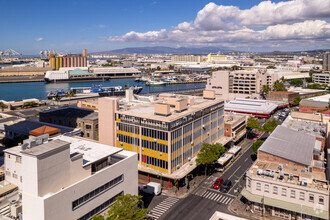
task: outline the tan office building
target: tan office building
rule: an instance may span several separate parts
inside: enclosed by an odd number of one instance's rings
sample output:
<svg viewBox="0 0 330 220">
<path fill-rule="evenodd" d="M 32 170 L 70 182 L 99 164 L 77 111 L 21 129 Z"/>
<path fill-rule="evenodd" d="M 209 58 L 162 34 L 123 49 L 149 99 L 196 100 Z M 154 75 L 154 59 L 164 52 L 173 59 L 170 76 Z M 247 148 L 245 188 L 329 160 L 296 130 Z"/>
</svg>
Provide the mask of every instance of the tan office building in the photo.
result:
<svg viewBox="0 0 330 220">
<path fill-rule="evenodd" d="M 171 61 L 174 62 L 202 62 L 202 58 L 201 56 L 189 55 L 173 55 L 175 56 L 171 56 Z"/>
</svg>

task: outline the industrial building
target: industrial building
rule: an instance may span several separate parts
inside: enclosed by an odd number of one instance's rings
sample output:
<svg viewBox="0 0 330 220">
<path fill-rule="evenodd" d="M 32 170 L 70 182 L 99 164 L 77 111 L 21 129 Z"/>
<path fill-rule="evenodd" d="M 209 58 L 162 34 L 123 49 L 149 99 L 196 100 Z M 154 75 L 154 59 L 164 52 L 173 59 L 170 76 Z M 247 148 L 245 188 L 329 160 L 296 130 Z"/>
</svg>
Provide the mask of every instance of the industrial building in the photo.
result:
<svg viewBox="0 0 330 220">
<path fill-rule="evenodd" d="M 246 176 L 246 186 L 241 193 L 251 204 L 251 207 L 255 214 L 267 218 L 272 216 L 285 219 L 295 219 L 299 220 L 306 219 L 329 219 L 329 176 L 326 175 L 325 158 L 329 159 L 330 154 L 325 154 L 321 147 L 321 142 L 317 140 L 315 136 L 279 125 L 271 134 L 258 150 L 258 158 L 247 172 Z"/>
<path fill-rule="evenodd" d="M 330 101 L 330 94 L 328 94 L 326 95 L 320 96 L 303 99 L 299 104 L 299 110 L 303 112 L 310 112 L 310 113 L 314 112 L 318 112 L 327 111 L 325 110 L 329 109 Z"/>
<path fill-rule="evenodd" d="M 116 197 L 123 194 L 138 195 L 138 181 L 137 154 L 123 149 L 101 144 L 67 136 L 60 136 L 50 139 L 46 135 L 31 139 L 27 139 L 23 145 L 5 150 L 5 176 L 6 180 L 0 183 L 12 188 L 16 186 L 16 194 L 20 193 L 22 196 L 17 198 L 15 204 L 11 204 L 11 210 L 10 215 L 17 217 L 20 211 L 23 219 L 46 220 L 56 219 L 79 220 L 91 219 L 93 216 L 103 212 L 114 202 Z"/>
<path fill-rule="evenodd" d="M 50 54 L 49 57 L 49 65 L 50 67 L 56 69 L 54 70 L 59 70 L 59 68 L 64 67 L 87 67 L 87 50 L 85 49 L 84 48 L 83 53 L 82 57 L 81 55 L 72 56 L 70 55 L 64 56 L 57 56 L 54 54 Z"/>
<path fill-rule="evenodd" d="M 131 94 L 128 90 L 125 99 L 120 100 L 117 98 L 105 98 L 99 99 L 99 139 L 101 143 L 115 146 L 138 153 L 138 160 L 140 176 L 139 177 L 141 181 L 146 181 L 146 175 L 149 178 L 154 177 L 155 181 L 159 182 L 160 175 L 163 179 L 168 179 L 172 184 L 178 180 L 183 178 L 196 167 L 195 160 L 203 142 L 209 143 L 213 143 L 217 142 L 225 144 L 229 141 L 224 136 L 224 127 L 223 112 L 224 102 L 215 98 L 213 91 L 204 91 L 203 97 L 169 94 L 161 94 L 157 97 L 153 96 L 147 97 L 139 95 L 138 99 Z M 168 183 L 162 186 L 167 187 Z"/>
<path fill-rule="evenodd" d="M 248 99 L 242 99 L 236 98 L 238 99 L 225 103 L 224 107 L 225 111 L 229 112 L 233 112 L 252 115 L 257 117 L 268 118 L 269 118 L 276 109 L 280 107 L 284 107 L 281 103 L 277 103 L 266 100 Z"/>
</svg>

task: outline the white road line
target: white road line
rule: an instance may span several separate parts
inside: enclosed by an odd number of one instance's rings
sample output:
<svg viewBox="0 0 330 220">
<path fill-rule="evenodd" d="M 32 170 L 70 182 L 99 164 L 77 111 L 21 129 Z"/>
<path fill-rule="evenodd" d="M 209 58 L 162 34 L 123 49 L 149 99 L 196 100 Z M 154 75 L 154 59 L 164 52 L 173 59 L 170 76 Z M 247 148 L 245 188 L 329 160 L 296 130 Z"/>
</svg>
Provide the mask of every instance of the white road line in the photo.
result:
<svg viewBox="0 0 330 220">
<path fill-rule="evenodd" d="M 231 199 L 229 203 L 228 204 L 228 205 L 232 203 L 234 199 Z"/>
<path fill-rule="evenodd" d="M 212 201 L 214 197 L 218 195 L 216 194 L 215 194 L 211 197 L 210 198 Z"/>
<path fill-rule="evenodd" d="M 154 215 L 158 217 L 159 217 L 163 214 L 161 214 L 157 212 L 152 212 L 152 215 Z"/>
<path fill-rule="evenodd" d="M 214 193 L 210 192 L 211 193 L 204 198 L 208 198 L 207 199 L 213 195 L 213 194 Z"/>
<path fill-rule="evenodd" d="M 159 205 L 153 208 L 160 209 L 167 209 L 171 207 L 172 206 L 159 206 Z"/>
<path fill-rule="evenodd" d="M 226 200 L 223 201 L 223 202 L 225 205 L 230 198 L 228 197 L 227 196 Z"/>
<path fill-rule="evenodd" d="M 222 203 L 227 197 L 224 196 L 221 200 L 220 203 Z"/>
<path fill-rule="evenodd" d="M 248 159 L 248 157 L 247 157 L 244 162 L 246 162 Z"/>
<path fill-rule="evenodd" d="M 148 214 L 148 216 L 154 218 L 155 219 L 157 219 L 161 216 L 151 215 L 153 214 Z"/>
<path fill-rule="evenodd" d="M 222 197 L 222 195 L 220 195 L 220 196 L 217 200 L 218 203 Z"/>
<path fill-rule="evenodd" d="M 228 179 L 232 179 L 230 178 L 241 168 L 241 164 L 233 173 Z"/>
<path fill-rule="evenodd" d="M 180 199 L 172 197 L 169 197 L 164 200 L 174 200 L 178 201 Z"/>
<path fill-rule="evenodd" d="M 159 204 L 165 204 L 163 205 L 168 204 L 174 204 L 176 202 L 168 201 L 164 201 L 161 203 Z"/>
<path fill-rule="evenodd" d="M 229 198 L 225 203 L 225 204 L 229 203 L 230 200 L 231 202 L 231 198 Z"/>
<path fill-rule="evenodd" d="M 163 210 L 165 209 L 162 207 L 155 207 L 151 210 L 154 211 L 160 212 L 164 212 L 168 209 Z"/>
<path fill-rule="evenodd" d="M 220 194 L 219 194 L 212 200 L 216 200 L 215 201 L 219 198 Z"/>
<path fill-rule="evenodd" d="M 203 195 L 204 198 L 206 198 L 206 196 L 207 196 L 212 192 L 206 191 Z"/>
</svg>

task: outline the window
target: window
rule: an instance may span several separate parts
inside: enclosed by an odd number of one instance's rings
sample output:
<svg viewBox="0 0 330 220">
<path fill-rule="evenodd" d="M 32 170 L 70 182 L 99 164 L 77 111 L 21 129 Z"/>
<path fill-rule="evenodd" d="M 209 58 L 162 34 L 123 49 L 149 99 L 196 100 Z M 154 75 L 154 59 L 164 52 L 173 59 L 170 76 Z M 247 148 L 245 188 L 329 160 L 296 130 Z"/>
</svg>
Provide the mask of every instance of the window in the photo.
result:
<svg viewBox="0 0 330 220">
<path fill-rule="evenodd" d="M 295 191 L 293 190 L 291 190 L 291 198 L 295 198 Z"/>
<path fill-rule="evenodd" d="M 265 185 L 265 192 L 269 192 L 269 185 Z"/>
<path fill-rule="evenodd" d="M 319 202 L 320 204 L 324 204 L 324 197 L 320 196 L 319 198 Z"/>
<path fill-rule="evenodd" d="M 91 129 L 91 125 L 86 125 L 85 128 L 89 130 Z"/>
<path fill-rule="evenodd" d="M 21 163 L 21 157 L 20 156 L 16 156 L 16 161 L 17 163 Z"/>
<path fill-rule="evenodd" d="M 261 190 L 261 184 L 259 183 L 257 183 L 256 189 L 259 190 Z"/>
<path fill-rule="evenodd" d="M 305 198 L 305 194 L 302 192 L 300 192 L 300 194 L 299 199 L 304 200 Z"/>
<path fill-rule="evenodd" d="M 282 188 L 282 196 L 286 196 L 287 190 L 284 188 Z"/>
<path fill-rule="evenodd" d="M 91 134 L 87 133 L 87 137 L 90 137 L 90 135 Z"/>
<path fill-rule="evenodd" d="M 17 179 L 18 177 L 16 173 L 14 173 L 12 174 L 13 178 Z"/>
<path fill-rule="evenodd" d="M 310 194 L 309 196 L 309 200 L 310 202 L 314 202 L 314 195 Z"/>
<path fill-rule="evenodd" d="M 273 193 L 276 194 L 278 193 L 278 189 L 275 185 L 273 188 Z"/>
<path fill-rule="evenodd" d="M 10 154 L 8 154 L 8 158 L 10 159 Z"/>
<path fill-rule="evenodd" d="M 251 181 L 252 180 L 248 179 L 248 187 L 251 187 Z"/>
<path fill-rule="evenodd" d="M 6 175 L 9 176 L 11 175 L 11 172 L 10 171 L 6 171 Z"/>
</svg>

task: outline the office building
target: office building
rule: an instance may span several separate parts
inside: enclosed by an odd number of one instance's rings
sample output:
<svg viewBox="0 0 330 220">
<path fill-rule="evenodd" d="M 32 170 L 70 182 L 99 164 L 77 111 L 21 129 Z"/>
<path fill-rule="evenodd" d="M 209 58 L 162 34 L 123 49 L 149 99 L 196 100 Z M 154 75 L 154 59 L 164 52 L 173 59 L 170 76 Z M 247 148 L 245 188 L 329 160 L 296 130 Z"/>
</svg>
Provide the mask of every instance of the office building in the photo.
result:
<svg viewBox="0 0 330 220">
<path fill-rule="evenodd" d="M 320 219 L 329 220 L 329 176 L 326 175 L 325 158 L 329 158 L 329 154 L 327 155 L 322 151 L 321 142 L 317 140 L 315 136 L 288 128 L 282 126 L 278 126 L 261 146 L 258 151 L 258 159 L 247 172 L 246 185 L 241 194 L 252 204 L 252 208 L 255 214 L 261 216 L 274 216 L 279 218 L 300 220 L 305 219 Z"/>
<path fill-rule="evenodd" d="M 234 144 L 238 142 L 244 138 L 246 133 L 247 116 L 242 114 L 231 113 L 229 112 L 225 112 L 224 119 L 224 135 L 231 138 Z"/>
<path fill-rule="evenodd" d="M 98 138 L 98 113 L 92 110 L 82 108 L 72 107 L 66 107 L 58 109 L 50 110 L 39 113 L 39 120 L 42 122 L 46 122 L 52 124 L 60 125 L 68 127 L 77 128 L 81 130 L 82 134 L 81 136 L 87 138 L 97 140 Z"/>
<path fill-rule="evenodd" d="M 212 53 L 208 54 L 207 59 L 208 62 L 225 61 L 227 61 L 227 55 L 211 54 Z"/>
<path fill-rule="evenodd" d="M 198 63 L 202 62 L 202 58 L 201 56 L 189 55 L 174 55 L 172 56 L 171 57 L 171 61 L 177 63 L 193 62 L 197 62 Z"/>
<path fill-rule="evenodd" d="M 266 72 L 266 70 L 256 70 L 252 71 L 217 71 L 212 73 L 212 77 L 208 79 L 206 87 L 207 90 L 214 90 L 217 98 L 220 98 L 226 100 L 233 100 L 236 98 L 259 98 L 262 87 L 262 85 L 267 85 L 271 86 L 273 82 L 271 75 Z"/>
<path fill-rule="evenodd" d="M 150 97 L 140 96 L 138 100 L 134 98 L 132 93 L 126 92 L 127 98 L 120 100 L 117 98 L 105 98 L 99 99 L 99 139 L 101 143 L 115 146 L 138 153 L 139 162 L 139 169 L 142 179 L 147 175 L 165 179 L 169 179 L 170 181 L 179 180 L 196 167 L 195 158 L 200 149 L 203 142 L 210 143 L 219 142 L 223 144 L 224 130 L 223 110 L 224 102 L 215 98 L 213 91 L 204 91 L 204 96 L 200 97 L 170 94 L 160 94 L 159 97 L 152 96 Z"/>
<path fill-rule="evenodd" d="M 138 195 L 138 183 L 137 154 L 123 149 L 101 144 L 67 136 L 58 136 L 49 140 L 47 134 L 37 138 L 25 140 L 23 145 L 5 150 L 5 177 L 7 182 L 14 186 L 18 186 L 19 191 L 22 195 L 22 199 L 23 219 L 45 220 L 62 219 L 77 219 L 81 220 L 90 219 L 95 215 L 100 213 L 107 209 L 109 205 L 113 203 L 118 195 L 125 194 Z"/>
<path fill-rule="evenodd" d="M 323 57 L 323 71 L 330 71 L 330 52 L 328 52 L 324 54 Z"/>
<path fill-rule="evenodd" d="M 330 85 L 330 73 L 314 73 L 312 76 L 313 83 L 315 83 L 323 85 L 323 84 Z"/>
</svg>

